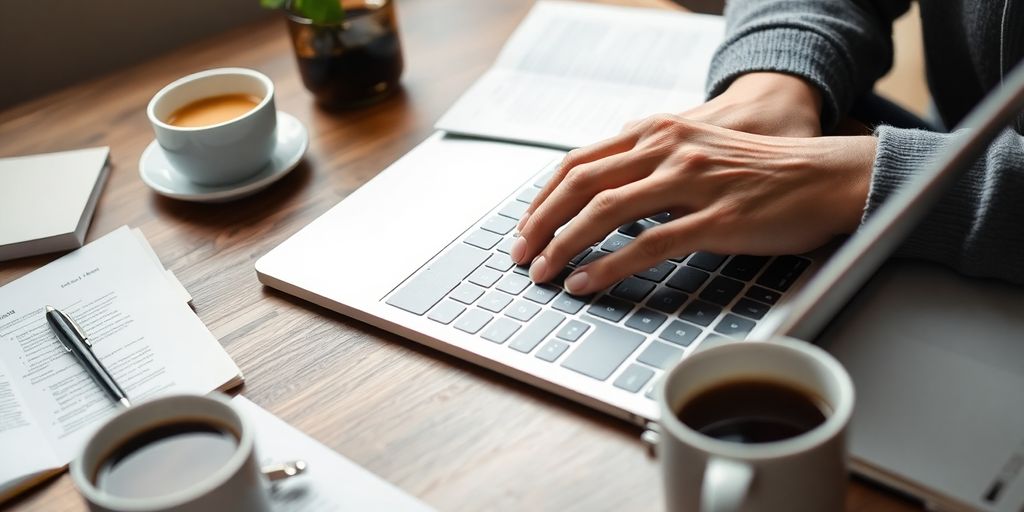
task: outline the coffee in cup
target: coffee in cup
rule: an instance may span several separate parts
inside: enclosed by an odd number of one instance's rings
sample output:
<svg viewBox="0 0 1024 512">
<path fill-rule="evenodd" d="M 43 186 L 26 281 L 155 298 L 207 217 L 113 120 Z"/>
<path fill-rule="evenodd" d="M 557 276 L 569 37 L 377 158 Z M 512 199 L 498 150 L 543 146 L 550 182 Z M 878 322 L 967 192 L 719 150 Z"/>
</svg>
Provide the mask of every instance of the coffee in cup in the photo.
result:
<svg viewBox="0 0 1024 512">
<path fill-rule="evenodd" d="M 276 145 L 277 114 L 274 99 L 274 85 L 267 76 L 257 71 L 243 68 L 221 68 L 194 73 L 170 83 L 154 95 L 147 108 L 147 115 L 154 130 L 156 138 L 168 161 L 176 171 L 193 183 L 209 186 L 218 186 L 241 182 L 262 170 L 270 160 Z"/>
</svg>

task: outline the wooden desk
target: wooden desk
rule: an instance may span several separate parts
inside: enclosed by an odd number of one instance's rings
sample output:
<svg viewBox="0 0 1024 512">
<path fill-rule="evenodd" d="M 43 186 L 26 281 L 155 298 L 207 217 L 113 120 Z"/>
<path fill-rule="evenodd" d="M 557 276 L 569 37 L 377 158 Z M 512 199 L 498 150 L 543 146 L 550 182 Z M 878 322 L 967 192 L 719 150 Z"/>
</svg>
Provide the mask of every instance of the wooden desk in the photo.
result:
<svg viewBox="0 0 1024 512">
<path fill-rule="evenodd" d="M 403 91 L 386 102 L 361 110 L 332 114 L 318 110 L 302 86 L 281 19 L 249 26 L 174 52 L 151 62 L 0 112 L 0 157 L 109 144 L 114 168 L 100 200 L 88 237 L 90 241 L 124 224 L 141 227 L 163 261 L 194 295 L 196 311 L 245 373 L 244 395 L 323 443 L 441 510 L 658 510 L 663 506 L 657 466 L 645 456 L 635 427 L 367 325 L 260 286 L 253 269 L 254 261 L 350 193 L 430 134 L 432 124 L 466 87 L 491 64 L 499 48 L 533 3 L 525 0 L 399 0 L 400 26 L 407 63 Z M 143 109 L 154 92 L 174 79 L 197 70 L 226 66 L 246 66 L 267 73 L 277 84 L 277 106 L 306 122 L 313 139 L 301 168 L 264 192 L 232 204 L 202 205 L 163 199 L 146 188 L 138 176 L 138 158 L 153 136 Z M 66 474 L 9 504 L 15 510 L 83 510 L 83 505 Z M 851 482 L 847 510 L 910 511 L 912 506 L 857 483 Z M 0 285 L 56 258 L 52 255 L 0 263 Z M 630 0 L 632 4 L 669 5 L 655 0 Z"/>
</svg>

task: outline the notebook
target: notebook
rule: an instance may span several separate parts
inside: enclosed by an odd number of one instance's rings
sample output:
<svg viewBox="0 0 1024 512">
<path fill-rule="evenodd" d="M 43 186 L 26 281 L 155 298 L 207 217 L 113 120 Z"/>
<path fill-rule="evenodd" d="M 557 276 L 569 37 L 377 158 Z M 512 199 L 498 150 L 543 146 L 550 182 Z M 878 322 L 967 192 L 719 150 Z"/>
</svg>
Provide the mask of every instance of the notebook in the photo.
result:
<svg viewBox="0 0 1024 512">
<path fill-rule="evenodd" d="M 0 159 L 0 203 L 4 211 L 0 218 L 0 261 L 80 247 L 83 243 L 101 190 L 109 172 L 109 147 L 96 148 Z"/>
<path fill-rule="evenodd" d="M 47 304 L 63 310 L 79 323 L 92 342 L 94 351 L 134 403 L 172 393 L 205 393 L 232 388 L 242 383 L 241 372 L 208 329 L 188 306 L 189 294 L 162 265 L 140 231 L 123 227 L 17 280 L 0 287 L 0 454 L 0 501 L 65 468 L 96 428 L 119 411 L 112 400 L 94 383 L 71 354 L 64 351 L 44 319 Z"/>
</svg>

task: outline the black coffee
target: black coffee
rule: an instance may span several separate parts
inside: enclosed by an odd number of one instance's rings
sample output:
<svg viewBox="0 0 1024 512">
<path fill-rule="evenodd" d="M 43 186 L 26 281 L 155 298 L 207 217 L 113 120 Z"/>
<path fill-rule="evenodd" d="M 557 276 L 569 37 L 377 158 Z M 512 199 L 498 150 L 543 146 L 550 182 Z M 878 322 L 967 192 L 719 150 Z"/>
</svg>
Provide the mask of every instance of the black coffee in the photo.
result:
<svg viewBox="0 0 1024 512">
<path fill-rule="evenodd" d="M 820 398 L 785 384 L 769 380 L 750 379 L 727 382 L 708 389 L 687 401 L 677 413 L 677 418 L 688 426 L 710 437 L 738 443 L 766 443 L 788 439 L 810 431 L 823 423 L 830 412 L 828 405 Z"/>
<path fill-rule="evenodd" d="M 183 421 L 158 426 L 135 435 L 116 448 L 103 460 L 92 480 L 97 488 L 113 495 L 129 498 L 142 498 L 162 496 L 189 488 L 207 479 L 224 466 L 238 448 L 238 439 L 232 431 L 209 422 Z"/>
</svg>

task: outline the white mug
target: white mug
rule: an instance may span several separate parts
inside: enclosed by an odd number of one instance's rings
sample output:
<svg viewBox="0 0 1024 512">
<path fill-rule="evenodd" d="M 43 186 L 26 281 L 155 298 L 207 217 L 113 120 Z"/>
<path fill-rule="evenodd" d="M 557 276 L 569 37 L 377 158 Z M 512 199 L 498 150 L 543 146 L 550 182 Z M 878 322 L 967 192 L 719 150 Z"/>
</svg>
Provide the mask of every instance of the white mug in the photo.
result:
<svg viewBox="0 0 1024 512">
<path fill-rule="evenodd" d="M 232 407 L 228 398 L 220 393 L 214 393 L 208 396 L 190 395 L 168 396 L 143 403 L 126 410 L 105 424 L 93 434 L 80 455 L 71 462 L 70 471 L 73 482 L 93 512 L 219 512 L 235 511 L 269 512 L 271 508 L 270 491 L 271 482 L 300 473 L 306 465 L 296 461 L 287 471 L 276 468 L 260 468 L 254 448 L 254 430 L 247 420 Z M 222 425 L 237 435 L 237 447 L 225 463 L 208 478 L 191 486 L 161 495 L 149 497 L 122 497 L 105 492 L 96 486 L 93 476 L 116 448 L 144 431 L 183 419 Z"/>
<path fill-rule="evenodd" d="M 269 161 L 275 148 L 277 115 L 274 99 L 274 84 L 266 75 L 254 70 L 242 68 L 220 68 L 198 72 L 179 79 L 167 85 L 154 95 L 147 107 L 147 115 L 160 145 L 169 161 L 177 171 L 196 184 L 214 186 L 239 182 L 259 172 Z M 244 94 L 262 98 L 257 106 L 241 117 L 213 125 L 200 127 L 180 127 L 165 122 L 176 110 L 197 100 L 228 94 Z"/>
<path fill-rule="evenodd" d="M 843 509 L 847 485 L 845 433 L 853 412 L 854 390 L 851 379 L 841 364 L 825 351 L 808 343 L 786 337 L 765 342 L 748 341 L 717 345 L 695 353 L 666 374 L 655 390 L 661 420 L 644 434 L 644 440 L 652 447 L 660 463 L 668 510 L 690 512 L 780 511 L 803 512 L 837 511 Z M 683 423 L 676 415 L 687 401 L 715 386 L 741 380 L 766 380 L 815 393 L 831 411 L 820 425 L 802 434 L 775 442 L 745 444 L 708 437 Z"/>
</svg>

